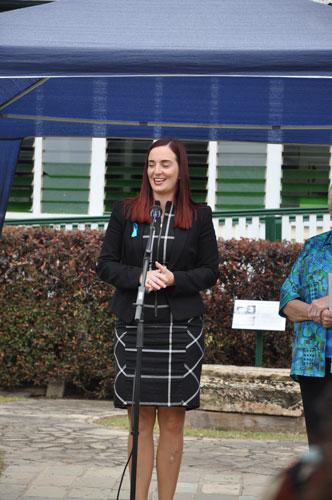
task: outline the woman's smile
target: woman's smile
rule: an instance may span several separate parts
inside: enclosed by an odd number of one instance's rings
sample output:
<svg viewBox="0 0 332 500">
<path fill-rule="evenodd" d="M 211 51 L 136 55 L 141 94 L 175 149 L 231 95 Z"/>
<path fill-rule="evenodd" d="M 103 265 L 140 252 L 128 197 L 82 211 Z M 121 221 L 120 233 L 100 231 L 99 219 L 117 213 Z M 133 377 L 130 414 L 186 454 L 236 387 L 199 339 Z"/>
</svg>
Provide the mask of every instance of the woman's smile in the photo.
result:
<svg viewBox="0 0 332 500">
<path fill-rule="evenodd" d="M 155 184 L 157 185 L 161 185 L 165 180 L 166 179 L 157 178 L 155 178 L 153 179 Z"/>
</svg>

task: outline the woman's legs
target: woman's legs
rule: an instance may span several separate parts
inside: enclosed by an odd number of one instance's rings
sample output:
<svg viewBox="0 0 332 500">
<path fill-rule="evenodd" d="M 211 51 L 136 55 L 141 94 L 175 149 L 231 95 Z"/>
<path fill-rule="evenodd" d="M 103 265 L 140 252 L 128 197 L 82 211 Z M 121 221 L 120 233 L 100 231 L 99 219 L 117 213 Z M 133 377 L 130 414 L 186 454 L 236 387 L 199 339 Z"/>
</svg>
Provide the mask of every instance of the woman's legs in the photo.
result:
<svg viewBox="0 0 332 500">
<path fill-rule="evenodd" d="M 174 496 L 181 463 L 183 446 L 183 434 L 185 415 L 185 408 L 175 407 L 158 407 L 158 420 L 160 433 L 158 445 L 157 456 L 158 500 L 172 500 Z"/>
<path fill-rule="evenodd" d="M 136 487 L 136 493 L 135 500 L 148 500 L 148 494 L 154 463 L 154 447 L 153 432 L 156 416 L 156 407 L 150 406 L 141 406 L 139 412 L 139 426 L 138 449 L 137 464 Z M 129 433 L 128 446 L 128 455 L 132 449 L 132 437 Z M 131 409 L 128 409 L 128 416 L 131 430 Z M 131 460 L 130 462 L 130 473 L 131 471 Z"/>
<path fill-rule="evenodd" d="M 299 381 L 303 404 L 308 440 L 309 445 L 318 444 L 320 440 L 321 429 L 323 414 L 322 416 L 318 406 L 322 397 L 324 397 L 324 393 L 329 383 L 332 383 L 331 364 L 330 359 L 326 359 L 326 366 L 325 377 L 321 377 L 299 376 Z"/>
</svg>

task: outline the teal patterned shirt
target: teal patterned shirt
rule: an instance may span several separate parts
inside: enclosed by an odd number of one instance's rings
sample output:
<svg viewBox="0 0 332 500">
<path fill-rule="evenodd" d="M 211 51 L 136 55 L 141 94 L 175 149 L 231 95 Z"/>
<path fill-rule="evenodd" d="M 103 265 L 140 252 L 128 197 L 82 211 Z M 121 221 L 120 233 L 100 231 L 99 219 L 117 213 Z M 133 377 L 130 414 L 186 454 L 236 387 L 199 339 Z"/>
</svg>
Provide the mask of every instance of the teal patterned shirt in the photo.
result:
<svg viewBox="0 0 332 500">
<path fill-rule="evenodd" d="M 282 286 L 280 298 L 279 314 L 284 317 L 282 310 L 287 303 L 294 299 L 299 299 L 309 304 L 315 299 L 328 295 L 328 273 L 332 273 L 332 231 L 327 232 L 311 238 L 306 241 L 303 249 L 293 266 L 292 270 Z M 317 322 L 310 321 L 294 322 L 294 331 L 292 355 L 291 375 L 295 380 L 297 375 L 320 377 L 325 377 L 325 354 L 327 334 L 327 329 Z"/>
</svg>

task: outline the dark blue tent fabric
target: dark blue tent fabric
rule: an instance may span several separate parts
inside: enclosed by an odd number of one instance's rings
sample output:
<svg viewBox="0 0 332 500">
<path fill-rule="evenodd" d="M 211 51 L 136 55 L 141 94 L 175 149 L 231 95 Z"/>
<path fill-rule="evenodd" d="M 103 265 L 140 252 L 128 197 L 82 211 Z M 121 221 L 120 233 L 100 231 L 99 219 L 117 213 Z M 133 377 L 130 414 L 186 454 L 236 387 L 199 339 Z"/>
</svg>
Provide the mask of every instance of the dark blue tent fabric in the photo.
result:
<svg viewBox="0 0 332 500">
<path fill-rule="evenodd" d="M 162 3 L 152 0 L 59 0 L 50 4 L 0 13 L 0 139 L 19 139 L 29 136 L 81 136 L 155 138 L 165 136 L 202 140 L 233 140 L 281 143 L 332 144 L 332 7 L 309 0 L 171 0 Z"/>
<path fill-rule="evenodd" d="M 332 125 L 331 83 L 332 79 L 332 7 L 307 0 L 191 0 L 169 0 L 165 2 L 126 0 L 60 0 L 42 6 L 2 13 L 0 17 L 0 104 L 0 137 L 11 138 L 40 135 L 79 135 L 137 137 L 152 137 L 174 135 L 184 139 L 219 140 L 242 140 L 287 143 L 309 143 L 330 144 Z M 20 92 L 45 76 L 51 79 L 21 96 Z M 18 99 L 10 104 L 3 104 L 16 95 Z"/>
<path fill-rule="evenodd" d="M 168 0 L 164 2 L 152 0 L 60 0 L 51 4 L 3 13 L 0 18 L 0 75 L 5 76 L 33 76 L 38 75 L 61 76 L 124 74 L 187 74 L 214 75 L 218 74 L 263 75 L 332 75 L 331 62 L 332 39 L 331 35 L 332 11 L 330 7 L 307 0 Z"/>
<path fill-rule="evenodd" d="M 3 117 L 0 121 L 0 138 L 20 138 L 26 136 L 64 136 L 137 137 L 152 138 L 164 136 L 176 136 L 184 139 L 261 141 L 274 143 L 311 143 L 332 144 L 332 79 L 300 78 L 269 78 L 249 77 L 243 87 L 243 79 L 236 77 L 175 77 L 95 78 L 51 78 L 31 92 L 2 109 Z M 0 98 L 7 83 L 6 79 L 0 79 Z M 8 80 L 8 85 L 12 85 L 12 80 Z"/>
<path fill-rule="evenodd" d="M 10 190 L 15 172 L 17 160 L 20 148 L 21 142 L 20 140 L 12 141 L 8 141 L 0 140 L 0 149 L 1 153 L 0 158 L 0 235 L 1 232 L 6 211 L 9 195 Z"/>
<path fill-rule="evenodd" d="M 332 75 L 332 7 L 309 0 L 199 0 L 169 0 L 165 2 L 126 0 L 60 0 L 41 6 L 1 13 L 0 21 L 0 104 L 0 137 L 11 138 L 39 135 L 78 135 L 146 137 L 173 135 L 188 139 L 246 140 L 290 143 L 294 142 L 330 144 L 332 124 L 331 83 Z M 45 76 L 51 78 L 21 97 L 20 93 Z M 14 95 L 20 97 L 14 102 L 7 104 Z"/>
</svg>

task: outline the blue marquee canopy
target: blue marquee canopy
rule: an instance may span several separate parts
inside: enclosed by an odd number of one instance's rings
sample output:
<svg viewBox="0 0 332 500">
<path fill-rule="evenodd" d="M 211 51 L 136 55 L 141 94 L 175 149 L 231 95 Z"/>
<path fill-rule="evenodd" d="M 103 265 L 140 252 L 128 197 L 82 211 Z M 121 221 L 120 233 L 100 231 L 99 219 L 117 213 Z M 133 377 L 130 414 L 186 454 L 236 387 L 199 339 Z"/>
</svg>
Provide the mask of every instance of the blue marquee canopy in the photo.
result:
<svg viewBox="0 0 332 500">
<path fill-rule="evenodd" d="M 183 139 L 253 141 L 280 143 L 303 143 L 332 144 L 332 7 L 308 0 L 170 0 L 166 2 L 147 0 L 58 0 L 49 4 L 0 13 L 0 154 L 0 180 L 1 186 L 14 174 L 16 143 L 26 136 L 74 136 L 154 138 L 165 136 L 175 136 Z M 9 190 L 2 187 L 0 193 L 0 228 L 5 213 Z"/>
</svg>

